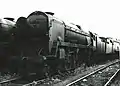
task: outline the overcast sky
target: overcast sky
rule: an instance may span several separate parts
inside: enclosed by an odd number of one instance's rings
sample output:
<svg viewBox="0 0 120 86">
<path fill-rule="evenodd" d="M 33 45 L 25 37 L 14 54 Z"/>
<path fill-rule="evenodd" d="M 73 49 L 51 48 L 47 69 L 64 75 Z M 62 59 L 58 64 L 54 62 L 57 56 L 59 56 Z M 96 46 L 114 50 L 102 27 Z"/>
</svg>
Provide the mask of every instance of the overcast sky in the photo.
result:
<svg viewBox="0 0 120 86">
<path fill-rule="evenodd" d="M 31 12 L 39 10 L 39 11 L 48 12 L 54 12 L 56 17 L 57 16 L 60 19 L 71 22 L 72 23 L 81 25 L 82 29 L 86 31 L 91 31 L 96 33 L 100 35 L 101 36 L 106 36 L 110 37 L 119 38 L 120 40 L 120 0 L 2 0 L 0 6 L 0 18 L 7 17 L 12 17 L 16 19 L 21 16 L 23 16 L 27 17 Z"/>
</svg>

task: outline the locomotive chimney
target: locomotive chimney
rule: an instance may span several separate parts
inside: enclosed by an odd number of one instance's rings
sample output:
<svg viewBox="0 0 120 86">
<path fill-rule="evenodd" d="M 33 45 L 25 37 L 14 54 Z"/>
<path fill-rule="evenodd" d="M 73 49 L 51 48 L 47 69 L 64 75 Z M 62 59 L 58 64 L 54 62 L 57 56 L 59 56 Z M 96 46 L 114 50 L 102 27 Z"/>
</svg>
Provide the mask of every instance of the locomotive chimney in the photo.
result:
<svg viewBox="0 0 120 86">
<path fill-rule="evenodd" d="M 14 21 L 14 18 L 5 17 L 4 19 L 11 20 L 9 21 Z"/>
<path fill-rule="evenodd" d="M 44 13 L 49 14 L 53 16 L 55 14 L 51 12 L 46 12 Z"/>
<path fill-rule="evenodd" d="M 81 31 L 81 26 L 80 25 L 75 25 L 80 29 Z"/>
</svg>

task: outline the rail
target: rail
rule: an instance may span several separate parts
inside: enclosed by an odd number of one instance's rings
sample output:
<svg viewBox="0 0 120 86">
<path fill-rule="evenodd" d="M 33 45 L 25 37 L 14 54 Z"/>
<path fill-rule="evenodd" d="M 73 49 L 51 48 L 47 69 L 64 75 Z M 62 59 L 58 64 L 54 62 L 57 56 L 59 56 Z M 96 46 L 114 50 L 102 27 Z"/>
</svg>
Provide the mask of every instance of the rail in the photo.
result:
<svg viewBox="0 0 120 86">
<path fill-rule="evenodd" d="M 6 80 L 0 82 L 0 86 L 3 84 L 11 82 L 17 80 L 21 78 L 20 76 Z"/>
<path fill-rule="evenodd" d="M 120 60 L 115 60 L 115 61 L 107 63 L 107 64 L 101 67 L 100 67 L 94 71 L 91 72 L 81 77 L 81 74 L 79 77 L 79 75 L 75 78 L 77 79 L 71 80 L 69 80 L 63 81 L 57 84 L 53 85 L 54 86 L 58 86 L 56 85 L 63 86 L 70 86 L 81 80 L 82 80 L 98 72 L 105 69 L 106 68 L 119 62 L 120 62 Z"/>
<path fill-rule="evenodd" d="M 120 72 L 120 69 L 118 69 L 112 77 L 108 80 L 104 86 L 108 86 L 113 82 Z"/>
</svg>

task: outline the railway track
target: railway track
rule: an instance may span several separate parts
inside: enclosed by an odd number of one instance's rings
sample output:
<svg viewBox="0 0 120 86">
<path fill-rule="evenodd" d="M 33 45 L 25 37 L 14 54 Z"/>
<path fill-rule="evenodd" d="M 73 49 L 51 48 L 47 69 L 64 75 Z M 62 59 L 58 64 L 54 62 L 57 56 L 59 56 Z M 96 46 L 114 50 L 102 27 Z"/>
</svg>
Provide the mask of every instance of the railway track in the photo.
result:
<svg viewBox="0 0 120 86">
<path fill-rule="evenodd" d="M 114 82 L 117 81 L 119 81 L 120 79 L 120 69 L 118 69 L 113 75 L 106 83 L 104 86 L 120 86 L 120 82 L 118 83 Z"/>
<path fill-rule="evenodd" d="M 84 72 L 84 74 L 80 74 L 76 76 L 73 77 L 73 76 L 68 79 L 67 79 L 63 81 L 59 81 L 58 79 L 58 82 L 54 82 L 54 79 L 53 81 L 49 79 L 50 80 L 44 79 L 40 80 L 42 79 L 38 80 L 33 80 L 30 82 L 26 84 L 25 83 L 21 85 L 18 86 L 77 86 L 74 84 L 94 74 L 100 71 L 105 69 L 106 68 L 119 62 L 120 62 L 120 60 L 116 60 L 111 62 L 110 62 L 106 64 L 100 66 L 96 68 L 91 71 L 92 70 Z"/>
<path fill-rule="evenodd" d="M 38 82 L 38 80 L 40 84 L 40 82 L 43 83 L 45 79 L 41 79 L 37 77 L 39 76 L 35 75 L 31 75 L 33 76 L 23 77 L 22 77 L 18 79 L 10 81 L 10 83 L 6 86 L 35 86 Z"/>
<path fill-rule="evenodd" d="M 116 64 L 120 62 L 120 60 L 115 60 L 113 61 L 108 63 L 100 66 L 92 70 L 89 70 L 83 73 L 84 74 L 79 74 L 73 77 L 71 77 L 65 80 L 58 83 L 56 83 L 50 86 L 77 86 L 79 85 L 74 85 L 78 82 L 81 81 L 86 78 L 90 77 L 90 76 L 95 74 L 103 70 L 112 65 Z M 48 86 L 50 85 L 41 85 L 44 86 Z"/>
<path fill-rule="evenodd" d="M 16 77 L 6 80 L 4 80 L 0 82 L 0 86 L 6 86 L 13 81 L 19 80 L 21 77 L 19 76 L 17 77 Z"/>
<path fill-rule="evenodd" d="M 54 79 L 53 81 L 50 79 L 46 79 L 34 78 L 31 76 L 30 76 L 26 79 L 27 78 L 18 77 L 8 80 L 0 82 L 0 86 L 76 86 L 76 83 L 88 77 L 97 73 L 102 70 L 103 70 L 108 67 L 115 64 L 120 62 L 120 60 L 115 60 L 111 62 L 108 62 L 108 63 L 95 68 L 91 70 L 87 71 L 82 74 L 78 74 L 77 76 L 73 76 L 63 81 L 59 80 L 57 81 L 59 82 L 54 82 Z M 106 84 L 112 81 L 110 80 L 113 80 L 113 78 L 111 78 Z M 107 86 L 109 85 L 104 85 Z"/>
<path fill-rule="evenodd" d="M 35 75 L 33 76 L 34 75 L 30 75 L 27 77 L 19 77 L 21 76 L 16 77 L 6 80 L 0 82 L 0 86 L 35 86 L 38 82 L 41 83 L 42 83 L 46 80 L 44 79 L 40 79 L 39 81 L 38 77 L 37 79 Z M 36 80 L 36 81 L 35 82 L 35 80 Z"/>
</svg>

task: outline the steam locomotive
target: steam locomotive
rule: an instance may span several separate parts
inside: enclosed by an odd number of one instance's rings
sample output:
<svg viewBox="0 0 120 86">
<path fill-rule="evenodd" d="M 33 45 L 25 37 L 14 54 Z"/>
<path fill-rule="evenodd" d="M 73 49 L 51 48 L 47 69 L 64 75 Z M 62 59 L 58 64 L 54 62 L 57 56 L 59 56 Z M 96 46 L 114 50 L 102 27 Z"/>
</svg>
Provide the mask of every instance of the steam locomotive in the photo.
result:
<svg viewBox="0 0 120 86">
<path fill-rule="evenodd" d="M 80 66 L 80 64 L 84 63 L 88 65 L 96 63 L 114 59 L 119 58 L 119 54 L 120 42 L 115 39 L 103 37 L 101 37 L 96 34 L 89 31 L 90 32 L 86 32 L 78 25 L 76 25 L 71 23 L 69 24 L 55 17 L 54 18 L 54 13 L 48 12 L 35 11 L 30 14 L 27 18 L 23 17 L 18 18 L 18 19 L 12 28 L 13 29 L 9 28 L 11 30 L 7 30 L 7 33 L 9 33 L 9 37 L 10 39 L 7 43 L 7 51 L 4 51 L 1 46 L 1 48 L 3 52 L 8 53 L 6 57 L 9 57 L 9 60 L 7 61 L 10 65 L 12 64 L 11 68 L 14 69 L 14 72 L 29 73 L 34 73 L 43 74 L 47 72 L 63 71 L 66 70 Z M 0 37 L 8 36 L 5 34 L 1 36 Z M 5 41 L 1 40 L 1 44 Z"/>
<path fill-rule="evenodd" d="M 5 19 L 0 19 L 0 68 L 1 72 L 3 68 L 4 70 L 4 68 L 7 64 L 8 60 L 9 57 L 11 52 L 10 51 L 10 45 L 12 38 L 13 38 L 11 32 L 10 34 L 10 30 L 14 28 L 15 26 L 15 22 L 13 20 L 15 19 L 11 18 L 3 18 Z"/>
</svg>

